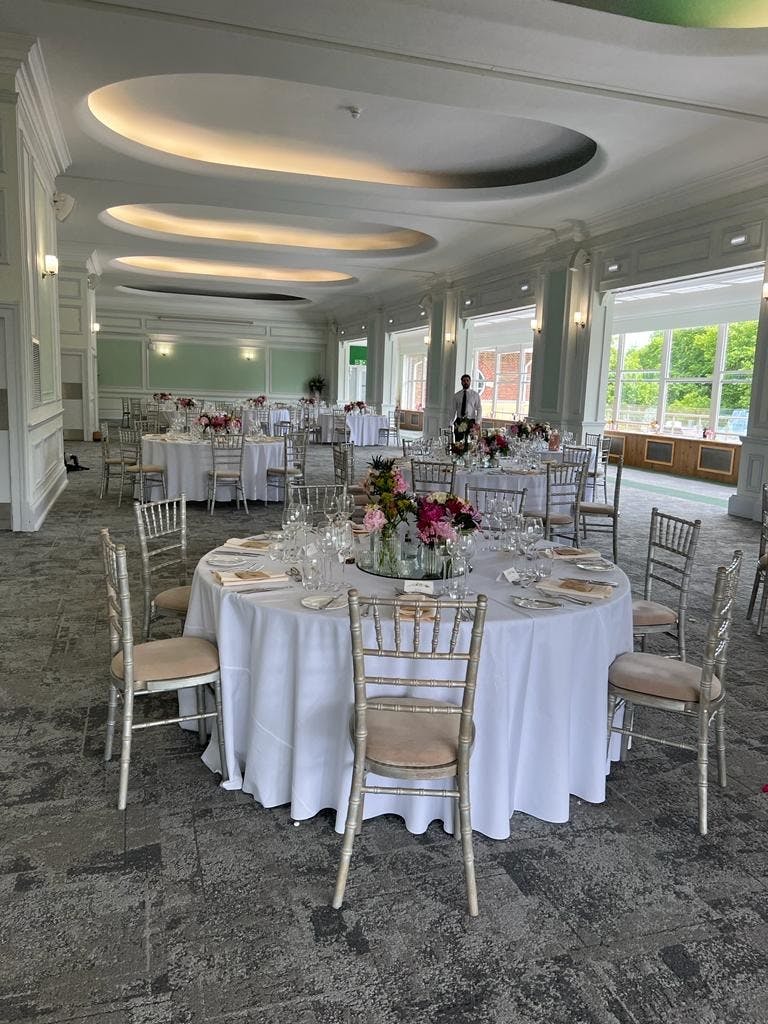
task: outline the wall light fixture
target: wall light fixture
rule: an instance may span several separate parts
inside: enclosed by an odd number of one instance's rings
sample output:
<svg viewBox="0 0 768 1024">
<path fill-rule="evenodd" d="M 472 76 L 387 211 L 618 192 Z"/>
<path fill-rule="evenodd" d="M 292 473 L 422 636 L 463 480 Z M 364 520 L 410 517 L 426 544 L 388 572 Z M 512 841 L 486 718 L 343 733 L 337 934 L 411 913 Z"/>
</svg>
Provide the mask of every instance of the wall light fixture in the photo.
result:
<svg viewBox="0 0 768 1024">
<path fill-rule="evenodd" d="M 41 273 L 42 278 L 44 279 L 49 276 L 55 277 L 57 275 L 59 267 L 58 256 L 51 254 L 45 254 L 43 263 L 44 263 L 43 269 Z"/>
<path fill-rule="evenodd" d="M 586 321 L 581 311 L 574 312 L 573 319 L 576 326 L 582 329 L 586 326 Z"/>
</svg>

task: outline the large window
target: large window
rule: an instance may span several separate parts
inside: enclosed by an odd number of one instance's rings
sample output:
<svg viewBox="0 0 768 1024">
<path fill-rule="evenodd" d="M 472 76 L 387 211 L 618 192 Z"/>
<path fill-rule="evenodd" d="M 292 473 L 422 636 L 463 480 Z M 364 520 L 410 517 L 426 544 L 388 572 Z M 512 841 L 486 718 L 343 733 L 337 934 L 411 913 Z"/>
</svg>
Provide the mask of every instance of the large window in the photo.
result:
<svg viewBox="0 0 768 1024">
<path fill-rule="evenodd" d="M 401 396 L 400 400 L 402 408 L 415 411 L 422 411 L 426 400 L 426 387 L 427 355 L 425 351 L 417 353 L 404 353 L 402 361 Z"/>
<path fill-rule="evenodd" d="M 612 337 L 606 400 L 606 420 L 611 427 L 623 430 L 655 430 L 701 437 L 705 430 L 724 438 L 734 438 L 745 432 L 750 401 L 757 329 L 756 320 L 684 328 L 620 334 Z"/>
<path fill-rule="evenodd" d="M 535 311 L 531 306 L 476 318 L 468 322 L 470 334 L 468 370 L 472 378 L 472 385 L 480 394 L 484 419 L 517 419 L 527 416 L 529 408 L 531 369 L 533 351 L 530 323 Z"/>
</svg>

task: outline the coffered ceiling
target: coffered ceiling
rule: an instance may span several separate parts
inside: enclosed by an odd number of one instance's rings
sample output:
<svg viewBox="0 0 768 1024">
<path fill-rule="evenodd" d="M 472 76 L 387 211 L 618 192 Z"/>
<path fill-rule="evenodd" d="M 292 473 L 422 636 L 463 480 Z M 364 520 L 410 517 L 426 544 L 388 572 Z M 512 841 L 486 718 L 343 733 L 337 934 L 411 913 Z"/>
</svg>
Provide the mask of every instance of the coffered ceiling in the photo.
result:
<svg viewBox="0 0 768 1024">
<path fill-rule="evenodd" d="M 426 291 L 437 281 L 568 236 L 576 224 L 579 235 L 693 203 L 701 189 L 731 191 L 742 175 L 768 179 L 768 122 L 763 95 L 768 73 L 768 29 L 669 27 L 611 13 L 632 5 L 531 0 L 519 5 L 497 0 L 376 0 L 352 5 L 345 0 L 150 0 L 115 2 L 99 0 L 0 0 L 1 28 L 39 38 L 73 163 L 58 185 L 78 201 L 59 231 L 63 253 L 91 255 L 101 274 L 98 303 L 231 311 L 302 310 L 305 316 L 337 316 Z M 765 4 L 743 3 L 755 25 Z"/>
</svg>

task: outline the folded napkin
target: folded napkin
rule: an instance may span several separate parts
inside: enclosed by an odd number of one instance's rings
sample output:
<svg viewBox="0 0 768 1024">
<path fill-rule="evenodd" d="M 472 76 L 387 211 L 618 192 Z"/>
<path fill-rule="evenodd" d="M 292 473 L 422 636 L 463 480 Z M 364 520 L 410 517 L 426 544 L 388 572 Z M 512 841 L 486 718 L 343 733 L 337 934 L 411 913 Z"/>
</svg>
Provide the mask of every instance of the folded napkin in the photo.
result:
<svg viewBox="0 0 768 1024">
<path fill-rule="evenodd" d="M 587 559 L 594 557 L 599 556 L 599 552 L 595 549 L 589 548 L 561 547 L 554 547 L 551 549 L 553 558 L 562 559 L 568 559 L 572 560 Z"/>
<path fill-rule="evenodd" d="M 518 571 L 513 566 L 507 569 L 502 571 L 496 578 L 497 582 L 505 581 L 509 583 L 519 582 L 520 578 Z"/>
<path fill-rule="evenodd" d="M 364 536 L 369 534 L 369 532 L 362 524 L 352 523 L 351 526 L 353 534 L 359 536 Z"/>
<path fill-rule="evenodd" d="M 537 585 L 537 589 L 542 592 L 553 595 L 570 595 L 587 600 L 599 600 L 610 598 L 614 593 L 613 588 L 603 585 L 590 583 L 586 581 L 573 579 L 548 579 L 542 581 Z"/>
<path fill-rule="evenodd" d="M 272 543 L 268 538 L 261 536 L 255 536 L 250 538 L 231 538 L 225 541 L 224 547 L 234 548 L 238 550 L 255 551 L 262 551 L 268 549 Z"/>
<path fill-rule="evenodd" d="M 216 570 L 212 574 L 222 586 L 228 588 L 246 587 L 251 588 L 263 583 L 266 587 L 271 584 L 287 584 L 291 582 L 291 578 L 284 572 L 279 571 L 271 572 L 263 570 L 250 571 L 244 570 L 240 571 Z"/>
<path fill-rule="evenodd" d="M 415 621 L 416 617 L 416 611 L 415 606 L 410 608 L 401 606 L 400 613 L 400 617 L 402 621 Z M 434 622 L 435 618 L 435 612 L 428 608 L 422 607 L 419 616 L 419 621 L 423 622 L 426 621 Z"/>
</svg>

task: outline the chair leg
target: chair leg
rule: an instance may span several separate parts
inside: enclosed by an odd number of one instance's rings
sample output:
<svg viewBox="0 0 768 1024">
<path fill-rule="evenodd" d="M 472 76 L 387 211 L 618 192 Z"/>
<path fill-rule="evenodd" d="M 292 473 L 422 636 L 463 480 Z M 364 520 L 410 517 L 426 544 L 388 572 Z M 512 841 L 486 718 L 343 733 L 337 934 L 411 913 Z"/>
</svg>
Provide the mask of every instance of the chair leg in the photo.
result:
<svg viewBox="0 0 768 1024">
<path fill-rule="evenodd" d="M 222 782 L 229 782 L 229 776 L 223 717 L 223 707 L 221 687 L 221 683 L 220 678 L 214 682 L 213 687 L 216 716 L 216 728 L 221 770 Z"/>
<path fill-rule="evenodd" d="M 618 517 L 615 513 L 612 520 L 612 538 L 613 560 L 616 565 L 618 562 Z"/>
<path fill-rule="evenodd" d="M 206 686 L 202 685 L 195 688 L 197 715 L 203 715 L 206 711 Z M 201 746 L 207 746 L 208 738 L 206 719 L 200 718 L 198 721 L 198 736 Z"/>
<path fill-rule="evenodd" d="M 114 684 L 110 683 L 110 688 L 108 702 L 107 726 L 104 757 L 105 762 L 111 761 L 113 745 L 118 697 L 118 691 Z"/>
<path fill-rule="evenodd" d="M 120 508 L 122 502 L 124 490 L 124 485 L 126 473 L 125 470 L 125 462 L 121 466 L 121 472 L 119 493 L 118 500 L 118 508 Z"/>
<path fill-rule="evenodd" d="M 248 515 L 249 511 L 243 483 L 241 479 L 239 483 L 240 492 L 242 495 L 242 500 L 244 508 L 246 515 Z"/>
<path fill-rule="evenodd" d="M 625 702 L 624 721 L 624 730 L 632 731 L 634 723 L 635 706 L 628 702 Z M 621 736 L 620 759 L 623 763 L 627 760 L 627 756 L 630 745 L 631 737 L 624 732 Z"/>
<path fill-rule="evenodd" d="M 610 756 L 610 747 L 611 743 L 613 726 L 618 700 L 615 694 L 609 692 L 608 697 L 607 726 L 606 753 L 606 761 Z"/>
<path fill-rule="evenodd" d="M 361 815 L 362 799 L 362 788 L 364 784 L 365 775 L 363 758 L 356 759 L 353 773 L 341 856 L 332 903 L 333 909 L 340 909 L 342 905 L 348 876 L 354 841 Z"/>
<path fill-rule="evenodd" d="M 685 611 L 681 611 L 679 615 L 677 624 L 678 636 L 679 660 L 682 662 L 686 662 L 686 647 L 685 630 L 686 620 Z"/>
<path fill-rule="evenodd" d="M 761 600 L 757 623 L 756 635 L 760 636 L 762 633 L 763 626 L 766 610 L 766 606 L 768 603 L 768 574 L 763 577 Z"/>
<path fill-rule="evenodd" d="M 701 720 L 699 727 L 698 754 L 697 758 L 698 774 L 698 823 L 700 835 L 706 835 L 708 826 L 708 726 L 706 720 Z"/>
<path fill-rule="evenodd" d="M 216 476 L 215 470 L 209 482 L 209 490 L 208 509 L 209 515 L 212 515 L 214 510 L 216 497 L 217 476 Z"/>
<path fill-rule="evenodd" d="M 756 572 L 746 615 L 746 621 L 750 621 L 752 616 L 758 592 L 761 579 L 761 572 L 759 568 Z"/>
<path fill-rule="evenodd" d="M 125 810 L 127 802 L 127 796 L 132 736 L 133 704 L 133 692 L 127 688 L 124 693 L 124 700 L 121 747 L 118 804 L 118 810 Z"/>
<path fill-rule="evenodd" d="M 725 740 L 725 708 L 721 706 L 717 713 L 716 720 L 716 732 L 718 767 L 718 782 L 721 787 L 727 787 L 726 755 Z"/>
<path fill-rule="evenodd" d="M 473 850 L 468 766 L 465 765 L 459 772 L 458 781 L 459 795 L 458 799 L 463 861 L 464 865 L 469 917 L 475 917 L 479 914 Z"/>
</svg>

